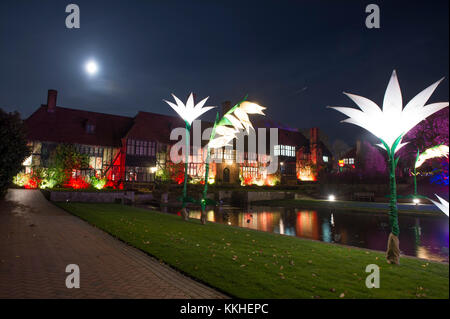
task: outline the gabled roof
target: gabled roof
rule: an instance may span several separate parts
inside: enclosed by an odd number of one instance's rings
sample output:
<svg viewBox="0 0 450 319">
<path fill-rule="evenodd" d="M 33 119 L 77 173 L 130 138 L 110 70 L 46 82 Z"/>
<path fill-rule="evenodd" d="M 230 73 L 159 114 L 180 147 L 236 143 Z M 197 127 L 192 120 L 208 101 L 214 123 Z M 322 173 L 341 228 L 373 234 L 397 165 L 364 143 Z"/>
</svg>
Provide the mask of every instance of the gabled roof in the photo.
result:
<svg viewBox="0 0 450 319">
<path fill-rule="evenodd" d="M 356 158 L 356 147 L 353 148 L 349 150 L 341 156 L 340 155 L 340 159 L 349 158 Z"/>
<path fill-rule="evenodd" d="M 121 146 L 121 138 L 123 138 L 133 123 L 133 118 L 127 117 L 60 107 L 56 107 L 52 112 L 47 112 L 47 105 L 41 105 L 41 107 L 25 120 L 28 140 L 37 141 L 45 141 L 63 143 L 71 143 L 92 145 L 105 146 L 112 146 L 116 147 Z M 86 133 L 86 123 L 95 125 L 95 129 L 94 133 Z"/>
<path fill-rule="evenodd" d="M 131 128 L 126 135 L 127 138 L 137 139 L 152 140 L 162 143 L 168 144 L 172 144 L 175 142 L 170 140 L 170 134 L 173 129 L 178 128 L 184 128 L 185 124 L 183 120 L 178 117 L 148 112 L 140 111 L 139 112 L 134 119 L 133 124 Z"/>
</svg>

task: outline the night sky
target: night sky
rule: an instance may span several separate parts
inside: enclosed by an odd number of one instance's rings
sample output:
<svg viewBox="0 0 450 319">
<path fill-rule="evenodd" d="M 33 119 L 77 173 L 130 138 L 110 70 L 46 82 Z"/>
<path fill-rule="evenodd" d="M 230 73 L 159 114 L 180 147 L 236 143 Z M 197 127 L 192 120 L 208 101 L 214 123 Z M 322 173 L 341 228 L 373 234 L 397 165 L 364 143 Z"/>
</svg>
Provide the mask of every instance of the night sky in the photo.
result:
<svg viewBox="0 0 450 319">
<path fill-rule="evenodd" d="M 448 1 L 273 1 L 128 1 L 26 1 L 0 1 L 0 107 L 8 111 L 18 110 L 25 118 L 46 101 L 48 88 L 58 89 L 58 105 L 100 112 L 133 116 L 140 110 L 175 115 L 161 99 L 169 99 L 172 92 L 184 100 L 192 90 L 200 97 L 210 96 L 210 105 L 219 105 L 225 100 L 236 102 L 248 93 L 249 99 L 267 107 L 267 115 L 294 128 L 319 127 L 329 135 L 331 140 L 342 139 L 351 145 L 356 138 L 370 136 L 362 128 L 338 122 L 345 116 L 325 107 L 329 105 L 355 106 L 341 91 L 363 95 L 380 104 L 392 70 L 397 70 L 404 98 L 408 100 L 442 76 L 446 78 L 429 101 L 448 101 L 449 81 L 449 14 Z M 370 3 L 379 3 L 381 11 L 381 29 L 365 28 L 365 6 Z M 81 29 L 67 29 L 65 7 L 70 3 L 78 3 L 81 13 Z M 100 72 L 93 77 L 85 73 L 84 65 L 91 57 L 100 64 Z"/>
</svg>

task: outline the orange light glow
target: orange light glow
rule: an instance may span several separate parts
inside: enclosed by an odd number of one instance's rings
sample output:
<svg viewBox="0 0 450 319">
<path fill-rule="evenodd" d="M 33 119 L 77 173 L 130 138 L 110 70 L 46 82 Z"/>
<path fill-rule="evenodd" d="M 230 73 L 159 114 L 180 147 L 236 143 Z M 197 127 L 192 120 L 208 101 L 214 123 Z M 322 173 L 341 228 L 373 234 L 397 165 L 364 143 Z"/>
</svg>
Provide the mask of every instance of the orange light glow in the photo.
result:
<svg viewBox="0 0 450 319">
<path fill-rule="evenodd" d="M 316 176 L 313 175 L 310 170 L 300 170 L 297 174 L 297 179 L 303 181 L 317 181 Z"/>
</svg>

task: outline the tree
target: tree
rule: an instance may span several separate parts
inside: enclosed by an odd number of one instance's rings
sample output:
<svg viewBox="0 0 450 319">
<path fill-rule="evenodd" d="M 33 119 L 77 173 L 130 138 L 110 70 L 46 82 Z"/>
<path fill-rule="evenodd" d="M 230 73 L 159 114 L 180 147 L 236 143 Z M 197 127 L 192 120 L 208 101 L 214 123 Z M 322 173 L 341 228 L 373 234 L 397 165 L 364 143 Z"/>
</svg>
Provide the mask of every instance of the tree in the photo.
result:
<svg viewBox="0 0 450 319">
<path fill-rule="evenodd" d="M 0 199 L 6 194 L 6 191 L 14 176 L 19 173 L 22 168 L 23 161 L 29 156 L 31 152 L 27 144 L 25 128 L 18 112 L 7 113 L 0 108 L 0 187 Z"/>
</svg>

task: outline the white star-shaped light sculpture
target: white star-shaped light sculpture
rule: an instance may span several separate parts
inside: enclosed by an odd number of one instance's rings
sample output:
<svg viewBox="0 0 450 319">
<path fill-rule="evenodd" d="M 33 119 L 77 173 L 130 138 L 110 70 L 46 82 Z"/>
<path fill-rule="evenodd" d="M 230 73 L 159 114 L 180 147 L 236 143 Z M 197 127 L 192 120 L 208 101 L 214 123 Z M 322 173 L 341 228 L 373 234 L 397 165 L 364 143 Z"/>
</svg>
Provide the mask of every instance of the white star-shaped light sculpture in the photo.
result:
<svg viewBox="0 0 450 319">
<path fill-rule="evenodd" d="M 209 97 L 207 97 L 195 105 L 194 104 L 194 97 L 192 92 L 187 99 L 186 105 L 178 98 L 173 94 L 172 95 L 176 103 L 171 102 L 166 100 L 163 100 L 172 107 L 179 115 L 184 121 L 191 125 L 194 120 L 198 118 L 203 114 L 213 108 L 215 106 L 208 106 L 204 107 L 205 104 Z"/>
<path fill-rule="evenodd" d="M 249 119 L 248 114 L 256 114 L 265 115 L 262 111 L 266 108 L 255 103 L 247 101 L 242 101 L 229 110 L 217 124 L 209 142 L 208 146 L 213 149 L 220 148 L 229 145 L 231 141 L 235 138 L 240 130 L 245 129 L 248 133 L 253 127 Z M 216 134 L 220 136 L 215 137 Z"/>
<path fill-rule="evenodd" d="M 435 195 L 439 200 L 441 202 L 437 202 L 430 199 L 430 201 L 440 209 L 443 213 L 447 215 L 448 218 L 449 214 L 449 204 L 447 201 L 435 194 Z"/>
<path fill-rule="evenodd" d="M 195 105 L 194 100 L 194 96 L 192 92 L 187 99 L 186 105 L 178 98 L 173 94 L 172 95 L 176 103 L 164 100 L 170 106 L 174 109 L 185 122 L 186 139 L 185 140 L 185 161 L 184 178 L 184 182 L 182 196 L 182 210 L 184 218 L 189 219 L 185 207 L 188 202 L 193 200 L 187 196 L 187 190 L 188 168 L 190 145 L 190 129 L 192 124 L 194 120 L 198 118 L 203 114 L 213 108 L 215 106 L 210 106 L 204 107 L 205 104 L 209 97 L 205 98 Z"/>
<path fill-rule="evenodd" d="M 420 122 L 432 114 L 448 106 L 448 102 L 442 102 L 425 105 L 428 100 L 436 88 L 443 79 L 436 82 L 418 94 L 403 107 L 402 96 L 395 69 L 392 74 L 385 93 L 382 108 L 372 101 L 364 97 L 348 93 L 343 92 L 358 105 L 359 109 L 344 107 L 330 107 L 350 117 L 341 122 L 350 123 L 361 127 L 367 130 L 380 139 L 382 145 L 379 145 L 387 151 L 388 159 L 390 191 L 389 216 L 389 220 L 391 228 L 391 233 L 388 240 L 388 247 L 386 256 L 389 263 L 398 264 L 400 253 L 398 237 L 399 233 L 396 183 L 395 172 L 399 157 L 395 158 L 395 153 L 405 145 L 401 142 L 404 135 Z"/>
<path fill-rule="evenodd" d="M 330 107 L 350 117 L 342 121 L 348 123 L 357 125 L 367 130 L 380 139 L 382 142 L 381 146 L 386 149 L 385 143 L 389 148 L 388 153 L 395 145 L 394 153 L 407 143 L 402 144 L 401 139 L 405 134 L 420 122 L 432 114 L 448 106 L 448 102 L 442 102 L 425 105 L 432 94 L 443 78 L 428 87 L 418 94 L 403 108 L 402 103 L 402 96 L 396 72 L 394 69 L 385 93 L 382 109 L 374 102 L 364 97 L 348 93 L 343 92 L 358 105 L 360 109 L 345 107 Z M 398 144 L 394 145 L 397 140 Z"/>
</svg>

